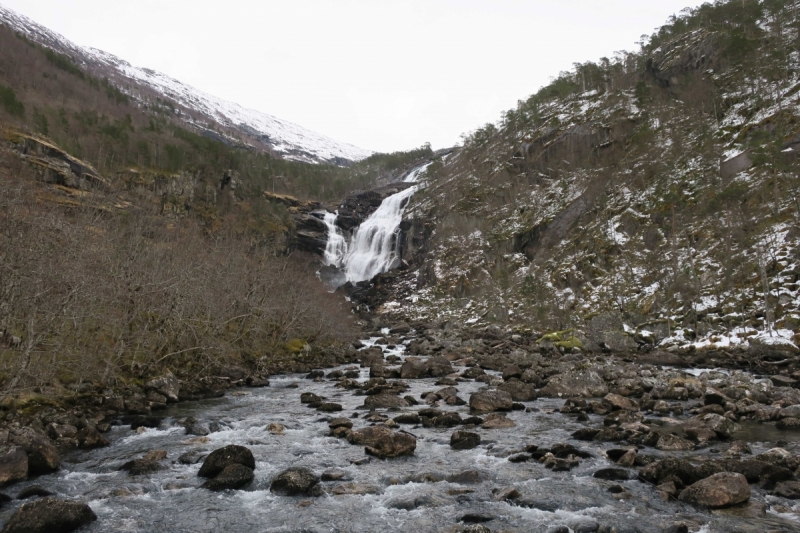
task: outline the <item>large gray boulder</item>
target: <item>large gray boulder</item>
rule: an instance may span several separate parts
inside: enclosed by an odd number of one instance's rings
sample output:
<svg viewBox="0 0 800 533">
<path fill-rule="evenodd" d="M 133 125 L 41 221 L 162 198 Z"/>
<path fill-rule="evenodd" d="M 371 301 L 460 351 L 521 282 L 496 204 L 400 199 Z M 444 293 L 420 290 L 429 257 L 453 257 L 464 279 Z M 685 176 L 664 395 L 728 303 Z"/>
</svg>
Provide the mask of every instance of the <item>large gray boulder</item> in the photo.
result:
<svg viewBox="0 0 800 533">
<path fill-rule="evenodd" d="M 203 487 L 212 490 L 238 489 L 247 485 L 253 481 L 254 477 L 254 471 L 246 466 L 236 463 L 227 466 L 217 475 L 212 479 L 210 479 L 203 484 Z"/>
<path fill-rule="evenodd" d="M 480 391 L 471 395 L 469 402 L 471 410 L 476 411 L 483 412 L 503 410 L 507 411 L 512 409 L 513 403 L 513 398 L 508 392 L 501 390 L 491 390 L 487 391 Z"/>
<path fill-rule="evenodd" d="M 589 398 L 605 396 L 609 392 L 606 383 L 598 373 L 590 369 L 578 369 L 555 375 L 549 378 L 546 385 L 540 390 L 539 395 L 545 397 L 574 397 L 579 396 Z"/>
<path fill-rule="evenodd" d="M 52 497 L 47 497 L 25 504 L 18 509 L 6 524 L 2 531 L 4 533 L 65 533 L 73 531 L 98 519 L 95 514 L 88 505 L 78 502 L 60 500 Z"/>
<path fill-rule="evenodd" d="M 699 481 L 685 489 L 680 494 L 679 499 L 686 502 L 713 508 L 725 508 L 748 501 L 752 493 L 744 475 L 730 472 L 720 472 Z"/>
<path fill-rule="evenodd" d="M 350 444 L 365 446 L 365 451 L 371 455 L 382 457 L 395 457 L 405 455 L 413 455 L 416 445 L 416 437 L 408 433 L 396 431 L 393 431 L 387 427 L 383 426 L 370 426 L 352 432 L 349 437 Z"/>
<path fill-rule="evenodd" d="M 24 449 L 28 457 L 28 470 L 29 474 L 43 474 L 52 472 L 60 468 L 60 457 L 57 448 L 47 436 L 38 432 L 33 429 L 28 427 L 24 427 L 13 431 L 9 434 L 9 441 L 13 444 L 20 446 Z"/>
<path fill-rule="evenodd" d="M 153 379 L 146 383 L 146 388 L 156 392 L 166 397 L 169 402 L 178 402 L 180 389 L 180 382 L 173 374 L 169 373 L 161 377 Z"/>
</svg>

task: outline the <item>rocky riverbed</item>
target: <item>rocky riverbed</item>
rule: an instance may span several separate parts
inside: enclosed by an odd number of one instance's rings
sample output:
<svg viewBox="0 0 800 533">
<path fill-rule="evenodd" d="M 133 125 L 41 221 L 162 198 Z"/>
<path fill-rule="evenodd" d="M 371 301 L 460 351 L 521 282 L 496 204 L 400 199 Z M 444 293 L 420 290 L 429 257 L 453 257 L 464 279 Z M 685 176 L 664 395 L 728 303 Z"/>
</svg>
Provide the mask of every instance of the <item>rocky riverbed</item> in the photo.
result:
<svg viewBox="0 0 800 533">
<path fill-rule="evenodd" d="M 403 325 L 376 331 L 356 347 L 358 363 L 305 373 L 271 376 L 269 386 L 228 389 L 225 396 L 168 405 L 163 410 L 96 423 L 92 421 L 9 427 L 0 472 L 6 484 L 0 517 L 7 532 L 66 530 L 80 526 L 82 531 L 381 531 L 713 531 L 800 531 L 800 454 L 800 395 L 790 362 L 741 370 L 744 354 L 683 354 L 583 354 L 544 349 L 534 339 L 488 330 L 473 332 Z M 715 362 L 715 368 L 690 364 Z"/>
</svg>

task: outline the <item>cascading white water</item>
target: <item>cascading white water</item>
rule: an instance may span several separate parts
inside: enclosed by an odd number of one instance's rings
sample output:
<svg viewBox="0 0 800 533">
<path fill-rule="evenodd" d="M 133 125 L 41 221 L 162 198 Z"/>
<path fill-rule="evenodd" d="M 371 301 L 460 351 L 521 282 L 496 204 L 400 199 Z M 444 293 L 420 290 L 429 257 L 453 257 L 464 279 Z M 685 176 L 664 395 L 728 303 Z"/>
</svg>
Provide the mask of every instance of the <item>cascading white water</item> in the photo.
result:
<svg viewBox="0 0 800 533">
<path fill-rule="evenodd" d="M 384 199 L 378 209 L 357 228 L 351 241 L 350 250 L 344 260 L 344 268 L 347 281 L 356 282 L 370 279 L 379 273 L 387 271 L 397 266 L 399 260 L 397 236 L 399 232 L 399 228 L 407 201 L 417 190 L 417 186 L 413 186 Z"/>
<path fill-rule="evenodd" d="M 334 213 L 326 213 L 323 220 L 327 227 L 327 241 L 324 256 L 325 264 L 336 267 L 341 267 L 344 259 L 347 253 L 348 245 L 346 240 L 336 225 L 336 220 L 338 216 L 338 212 Z"/>
</svg>

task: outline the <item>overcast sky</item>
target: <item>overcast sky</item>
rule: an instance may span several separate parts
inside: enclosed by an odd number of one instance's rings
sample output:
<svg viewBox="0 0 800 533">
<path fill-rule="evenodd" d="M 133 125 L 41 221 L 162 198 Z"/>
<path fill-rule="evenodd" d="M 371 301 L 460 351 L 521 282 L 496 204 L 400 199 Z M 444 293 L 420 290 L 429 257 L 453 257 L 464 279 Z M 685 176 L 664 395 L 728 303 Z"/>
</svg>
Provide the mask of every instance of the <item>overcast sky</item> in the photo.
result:
<svg viewBox="0 0 800 533">
<path fill-rule="evenodd" d="M 613 56 L 615 51 L 637 49 L 635 42 L 687 6 L 700 4 L 696 0 L 169 0 L 0 0 L 6 6 L 60 33 L 76 43 L 108 51 L 138 66 L 153 68 L 214 95 L 283 118 L 342 141 L 377 151 L 405 150 L 430 141 L 435 149 L 456 144 L 461 134 L 498 119 L 502 111 L 511 108 L 574 63 Z"/>
</svg>

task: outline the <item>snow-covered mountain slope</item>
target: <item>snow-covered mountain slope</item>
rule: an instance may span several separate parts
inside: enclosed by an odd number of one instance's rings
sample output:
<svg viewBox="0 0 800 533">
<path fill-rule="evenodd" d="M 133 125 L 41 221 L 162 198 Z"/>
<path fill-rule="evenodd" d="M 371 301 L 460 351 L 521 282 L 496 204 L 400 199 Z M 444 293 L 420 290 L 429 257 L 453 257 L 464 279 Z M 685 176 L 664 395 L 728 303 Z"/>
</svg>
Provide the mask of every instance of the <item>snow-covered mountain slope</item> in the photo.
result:
<svg viewBox="0 0 800 533">
<path fill-rule="evenodd" d="M 203 131 L 209 131 L 212 125 L 216 135 L 221 135 L 230 142 L 243 143 L 258 147 L 264 147 L 286 159 L 314 163 L 329 163 L 343 165 L 369 157 L 373 152 L 349 144 L 340 142 L 292 123 L 256 110 L 250 109 L 211 95 L 154 70 L 134 66 L 122 59 L 103 51 L 78 45 L 28 18 L 0 5 L 0 23 L 4 23 L 32 41 L 70 56 L 85 69 L 99 77 L 106 77 L 136 100 L 142 103 L 159 98 L 171 101 L 177 109 L 182 109 L 181 117 L 188 124 Z"/>
</svg>

